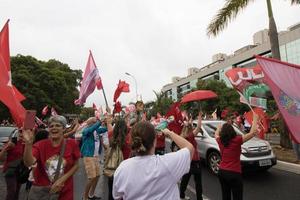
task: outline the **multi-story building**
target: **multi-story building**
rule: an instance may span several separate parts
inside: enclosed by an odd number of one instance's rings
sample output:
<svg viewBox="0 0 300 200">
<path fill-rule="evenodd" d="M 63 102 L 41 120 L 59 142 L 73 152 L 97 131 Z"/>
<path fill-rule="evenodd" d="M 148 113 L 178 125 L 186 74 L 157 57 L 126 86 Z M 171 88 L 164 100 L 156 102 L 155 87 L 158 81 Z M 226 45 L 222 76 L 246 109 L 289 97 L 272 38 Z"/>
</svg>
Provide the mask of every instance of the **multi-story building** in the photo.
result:
<svg viewBox="0 0 300 200">
<path fill-rule="evenodd" d="M 269 30 L 265 29 L 258 32 L 253 35 L 253 45 L 248 45 L 237 50 L 231 55 L 227 55 L 223 53 L 219 53 L 212 56 L 212 63 L 209 64 L 201 68 L 188 68 L 188 76 L 184 77 L 173 77 L 172 82 L 162 87 L 162 92 L 166 92 L 166 96 L 171 98 L 176 101 L 180 97 L 187 92 L 196 87 L 196 85 L 199 79 L 204 79 L 202 80 L 211 79 L 222 80 L 229 86 L 231 86 L 229 81 L 225 75 L 225 72 L 230 69 L 237 67 L 250 67 L 256 65 L 256 60 L 254 55 L 271 56 L 270 44 L 268 35 L 268 31 Z M 300 64 L 300 22 L 290 27 L 285 31 L 279 32 L 279 41 L 281 57 L 281 60 L 291 63 Z"/>
</svg>

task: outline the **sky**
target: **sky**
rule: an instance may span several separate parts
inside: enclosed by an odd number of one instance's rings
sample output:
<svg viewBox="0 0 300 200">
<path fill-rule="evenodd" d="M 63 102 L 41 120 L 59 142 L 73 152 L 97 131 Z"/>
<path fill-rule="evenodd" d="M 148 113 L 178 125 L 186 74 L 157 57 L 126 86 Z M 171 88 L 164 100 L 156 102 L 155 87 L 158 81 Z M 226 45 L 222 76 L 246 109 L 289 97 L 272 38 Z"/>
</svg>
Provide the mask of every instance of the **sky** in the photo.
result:
<svg viewBox="0 0 300 200">
<path fill-rule="evenodd" d="M 207 26 L 217 12 L 224 4 L 224 0 L 205 1 L 201 0 L 77 0 L 0 0 L 0 26 L 4 25 L 6 21 L 10 18 L 10 53 L 12 57 L 18 54 L 33 56 L 39 60 L 46 61 L 50 59 L 55 59 L 67 64 L 73 69 L 84 69 L 88 58 L 89 50 L 91 50 L 100 73 L 109 105 L 112 105 L 113 95 L 119 79 L 124 80 L 130 84 L 130 93 L 122 93 L 119 99 L 123 105 L 136 101 L 136 90 L 141 99 L 145 102 L 155 100 L 155 95 L 153 91 L 159 92 L 163 86 L 171 82 L 171 78 L 175 76 L 187 76 L 187 71 L 191 66 L 200 68 L 212 62 L 212 56 L 217 53 L 231 54 L 236 50 L 246 45 L 254 43 L 252 37 L 254 33 L 268 27 L 268 19 L 266 1 L 258 0 L 252 2 L 238 15 L 236 19 L 229 23 L 228 27 L 216 37 L 210 38 L 205 34 Z M 290 26 L 300 22 L 300 5 L 290 6 L 290 1 L 280 0 L 272 0 L 275 22 L 276 20 L 278 31 L 284 31 Z M 87 98 L 86 106 L 90 106 L 94 103 L 104 107 L 105 103 L 102 91 L 95 90 L 93 94 Z M 125 72 L 130 73 L 133 77 L 126 75 Z"/>
</svg>

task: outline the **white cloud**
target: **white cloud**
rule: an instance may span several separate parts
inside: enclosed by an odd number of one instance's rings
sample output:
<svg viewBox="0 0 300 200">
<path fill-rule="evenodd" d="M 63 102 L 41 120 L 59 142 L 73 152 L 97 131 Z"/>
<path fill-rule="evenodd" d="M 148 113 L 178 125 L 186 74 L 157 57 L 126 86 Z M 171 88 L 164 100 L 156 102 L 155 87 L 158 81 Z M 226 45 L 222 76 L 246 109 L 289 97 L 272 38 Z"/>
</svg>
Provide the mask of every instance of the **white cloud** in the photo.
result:
<svg viewBox="0 0 300 200">
<path fill-rule="evenodd" d="M 217 38 L 207 38 L 206 33 L 206 28 L 210 20 L 222 6 L 224 2 L 220 0 L 212 1 L 186 0 L 188 1 L 172 0 L 88 0 L 84 1 L 76 0 L 62 0 L 58 1 L 42 0 L 29 0 L 25 1 L 9 0 L 1 0 L 0 26 L 10 17 L 10 33 L 11 55 L 21 54 L 26 55 L 31 55 L 41 60 L 46 60 L 54 58 L 68 64 L 71 68 L 84 70 L 88 55 L 88 50 L 91 49 L 100 72 L 108 99 L 111 105 L 113 94 L 119 79 L 125 80 L 130 83 L 131 93 L 121 95 L 120 100 L 124 104 L 135 100 L 135 85 L 133 79 L 125 75 L 126 71 L 137 77 L 138 93 L 142 95 L 144 101 L 154 100 L 155 96 L 152 90 L 159 91 L 166 84 L 170 82 L 172 76 L 186 76 L 188 67 L 200 67 L 210 63 L 212 55 L 219 52 L 230 54 L 240 47 L 252 43 L 252 35 L 257 31 L 268 27 L 267 9 L 265 1 L 253 1 Z M 284 30 L 289 26 L 299 21 L 300 6 L 290 6 L 289 1 L 272 1 L 275 19 L 279 30 Z M 93 102 L 104 105 L 102 92 L 97 91 L 87 99 L 87 107 Z"/>
</svg>

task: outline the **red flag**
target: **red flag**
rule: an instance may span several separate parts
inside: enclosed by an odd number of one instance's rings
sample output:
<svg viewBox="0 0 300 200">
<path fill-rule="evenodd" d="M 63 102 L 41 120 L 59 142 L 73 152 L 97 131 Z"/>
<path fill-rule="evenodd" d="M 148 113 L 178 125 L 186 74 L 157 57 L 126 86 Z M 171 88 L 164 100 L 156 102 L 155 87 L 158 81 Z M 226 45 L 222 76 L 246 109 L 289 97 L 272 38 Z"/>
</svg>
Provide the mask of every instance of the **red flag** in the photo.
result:
<svg viewBox="0 0 300 200">
<path fill-rule="evenodd" d="M 168 128 L 172 131 L 173 131 L 178 134 L 180 134 L 182 129 L 182 123 L 183 121 L 182 114 L 179 107 L 180 106 L 180 102 L 176 102 L 171 105 L 169 110 L 166 114 L 166 118 L 169 118 L 170 116 L 174 116 L 174 121 L 173 121 L 168 124 Z"/>
<path fill-rule="evenodd" d="M 93 57 L 92 54 L 91 50 L 89 56 L 88 60 L 83 77 L 83 79 L 81 82 L 81 84 L 79 98 L 73 102 L 77 105 L 81 105 L 85 103 L 87 98 L 90 94 L 92 94 L 95 89 L 96 85 L 98 90 L 102 89 L 103 87 L 100 76 Z"/>
<path fill-rule="evenodd" d="M 241 92 L 243 92 L 244 89 L 252 83 L 256 81 L 262 81 L 264 75 L 259 65 L 254 67 L 248 68 L 234 68 L 229 70 L 225 72 L 225 74 L 231 83 L 233 87 L 240 91 Z"/>
<path fill-rule="evenodd" d="M 122 92 L 129 92 L 129 84 L 124 81 L 119 80 L 119 81 L 116 91 L 115 89 L 114 97 L 113 101 L 116 102 Z"/>
<path fill-rule="evenodd" d="M 51 116 L 55 116 L 58 115 L 54 107 L 52 107 L 51 110 Z"/>
<path fill-rule="evenodd" d="M 118 113 L 122 111 L 122 107 L 120 102 L 118 101 L 117 101 L 114 106 L 113 114 L 114 113 Z"/>
<path fill-rule="evenodd" d="M 258 128 L 259 132 L 258 137 L 262 139 L 264 139 L 265 132 L 266 134 L 267 132 L 269 127 L 269 123 L 267 114 L 265 113 L 263 109 L 259 108 L 254 108 L 253 111 L 259 116 L 260 122 L 258 124 Z M 254 112 L 250 111 L 246 113 L 245 112 L 244 116 L 247 121 L 252 125 L 253 117 L 253 113 Z"/>
<path fill-rule="evenodd" d="M 259 56 L 255 56 L 264 73 L 265 77 L 265 81 L 268 85 L 272 93 L 278 107 L 288 127 L 293 138 L 300 144 L 300 124 L 299 126 L 300 118 L 300 94 L 299 90 L 300 80 L 300 66 L 284 62 L 274 59 L 264 58 Z"/>
<path fill-rule="evenodd" d="M 9 20 L 7 22 L 3 28 L 0 33 L 0 95 L 1 93 L 0 99 L 9 109 L 12 116 L 14 120 L 18 127 L 22 127 L 25 116 L 25 109 L 20 102 L 21 101 L 25 99 L 25 98 L 12 84 L 10 64 L 9 41 L 9 28 L 8 24 Z"/>
<path fill-rule="evenodd" d="M 48 105 L 46 105 L 42 110 L 42 115 L 44 115 L 45 116 L 48 112 Z"/>
</svg>

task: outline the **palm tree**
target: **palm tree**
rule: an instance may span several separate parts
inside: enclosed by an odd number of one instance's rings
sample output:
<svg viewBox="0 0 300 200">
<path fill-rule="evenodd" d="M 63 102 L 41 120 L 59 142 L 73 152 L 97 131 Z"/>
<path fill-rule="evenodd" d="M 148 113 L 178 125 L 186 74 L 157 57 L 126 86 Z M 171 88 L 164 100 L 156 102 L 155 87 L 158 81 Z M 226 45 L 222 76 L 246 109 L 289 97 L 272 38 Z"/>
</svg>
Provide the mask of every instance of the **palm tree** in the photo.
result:
<svg viewBox="0 0 300 200">
<path fill-rule="evenodd" d="M 225 6 L 220 10 L 219 10 L 217 14 L 208 26 L 207 29 L 207 34 L 208 36 L 212 35 L 215 36 L 221 32 L 228 24 L 232 19 L 236 17 L 238 13 L 248 5 L 252 0 L 226 0 Z M 269 36 L 272 55 L 272 57 L 280 60 L 280 55 L 277 29 L 275 21 L 273 17 L 273 13 L 271 4 L 271 0 L 266 0 L 267 4 L 268 13 L 269 21 Z M 287 132 L 283 131 L 282 133 L 281 131 L 281 145 L 284 147 L 289 147 L 290 143 L 289 138 Z M 295 4 L 300 4 L 300 0 L 290 0 L 292 5 Z M 283 126 L 284 129 L 287 126 Z"/>
<path fill-rule="evenodd" d="M 226 0 L 225 6 L 221 9 L 220 9 L 207 28 L 207 36 L 212 36 L 210 35 L 216 36 L 228 25 L 229 21 L 230 21 L 236 17 L 238 13 L 248 5 L 252 0 Z M 271 4 L 271 0 L 266 0 L 267 4 L 269 20 L 269 34 L 272 56 L 272 57 L 280 60 L 280 55 L 277 29 L 275 21 L 273 17 L 273 13 Z M 300 0 L 290 0 L 292 5 L 293 4 L 300 4 Z"/>
</svg>

